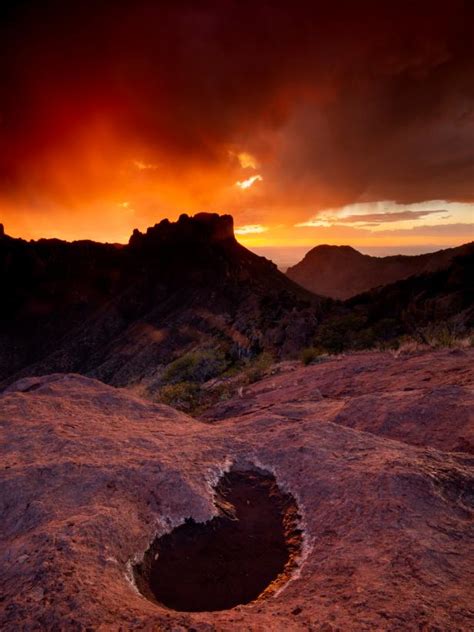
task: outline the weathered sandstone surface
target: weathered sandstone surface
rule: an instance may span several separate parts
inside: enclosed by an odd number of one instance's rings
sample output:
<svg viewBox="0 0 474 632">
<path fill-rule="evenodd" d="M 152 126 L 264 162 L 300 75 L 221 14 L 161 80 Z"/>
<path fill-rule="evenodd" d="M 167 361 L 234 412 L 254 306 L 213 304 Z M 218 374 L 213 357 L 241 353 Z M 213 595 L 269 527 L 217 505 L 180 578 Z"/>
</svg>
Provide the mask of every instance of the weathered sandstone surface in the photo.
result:
<svg viewBox="0 0 474 632">
<path fill-rule="evenodd" d="M 314 630 L 468 631 L 474 628 L 474 458 L 470 453 L 473 429 L 468 414 L 473 394 L 473 351 L 439 352 L 399 358 L 382 354 L 360 354 L 305 368 L 289 366 L 208 413 L 215 421 L 207 423 L 82 376 L 60 374 L 17 381 L 0 398 L 2 457 L 0 581 L 2 595 L 0 623 L 1 630 L 198 630 Z M 261 472 L 273 475 L 284 499 L 294 499 L 301 542 L 295 538 L 291 562 L 259 599 L 227 610 L 180 613 L 142 596 L 135 586 L 133 570 L 157 535 L 172 533 L 189 518 L 200 524 L 223 515 L 232 520 L 232 492 L 227 500 L 216 493 L 224 471 Z M 248 501 L 257 523 L 260 503 Z M 273 479 L 266 485 L 274 497 Z"/>
<path fill-rule="evenodd" d="M 254 416 L 271 413 L 295 420 L 314 419 L 331 422 L 418 446 L 433 447 L 441 450 L 474 453 L 474 349 L 453 349 L 401 355 L 391 353 L 367 352 L 336 356 L 307 367 L 295 362 L 282 363 L 275 374 L 246 388 L 245 392 L 208 410 L 205 417 L 209 420 Z"/>
</svg>

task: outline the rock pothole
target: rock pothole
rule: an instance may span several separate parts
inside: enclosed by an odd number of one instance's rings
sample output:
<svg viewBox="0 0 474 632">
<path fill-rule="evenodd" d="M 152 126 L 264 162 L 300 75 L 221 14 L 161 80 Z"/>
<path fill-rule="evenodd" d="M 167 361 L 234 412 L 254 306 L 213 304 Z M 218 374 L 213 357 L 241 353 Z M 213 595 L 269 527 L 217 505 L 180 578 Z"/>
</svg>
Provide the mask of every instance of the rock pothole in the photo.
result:
<svg viewBox="0 0 474 632">
<path fill-rule="evenodd" d="M 274 476 L 268 472 L 254 470 L 250 471 L 232 471 L 222 476 L 215 489 L 215 504 L 220 514 L 205 523 L 197 523 L 191 518 L 171 532 L 156 539 L 133 570 L 136 584 L 142 594 L 153 601 L 178 611 L 210 611 L 223 610 L 269 596 L 289 580 L 297 565 L 302 545 L 302 533 L 298 526 L 298 508 L 293 497 L 279 488 Z"/>
</svg>

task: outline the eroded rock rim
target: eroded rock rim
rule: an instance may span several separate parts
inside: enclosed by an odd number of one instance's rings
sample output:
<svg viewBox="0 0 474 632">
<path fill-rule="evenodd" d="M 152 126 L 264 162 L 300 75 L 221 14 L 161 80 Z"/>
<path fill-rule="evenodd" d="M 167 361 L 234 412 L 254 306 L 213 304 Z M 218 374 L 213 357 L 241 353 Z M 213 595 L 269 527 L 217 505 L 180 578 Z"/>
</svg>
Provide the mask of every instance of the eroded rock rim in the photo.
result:
<svg viewBox="0 0 474 632">
<path fill-rule="evenodd" d="M 294 497 L 280 488 L 273 473 L 257 468 L 251 469 L 234 469 L 224 474 L 214 488 L 214 503 L 218 513 L 209 521 L 199 523 L 190 518 L 169 533 L 156 538 L 143 556 L 143 560 L 133 567 L 133 575 L 138 589 L 149 600 L 174 610 L 191 612 L 225 610 L 269 597 L 285 584 L 296 570 L 301 553 L 303 537 L 299 524 L 300 518 Z"/>
</svg>

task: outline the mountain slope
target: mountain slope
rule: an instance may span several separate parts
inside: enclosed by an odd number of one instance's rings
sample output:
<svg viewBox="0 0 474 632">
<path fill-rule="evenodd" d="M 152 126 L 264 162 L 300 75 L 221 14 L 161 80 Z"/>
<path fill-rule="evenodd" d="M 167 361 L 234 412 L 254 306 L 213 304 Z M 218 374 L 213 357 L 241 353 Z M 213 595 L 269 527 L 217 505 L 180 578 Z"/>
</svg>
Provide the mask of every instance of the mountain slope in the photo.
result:
<svg viewBox="0 0 474 632">
<path fill-rule="evenodd" d="M 374 289 L 342 302 L 335 302 L 318 327 L 313 343 L 316 347 L 332 352 L 363 349 L 386 343 L 393 344 L 402 336 L 409 336 L 422 343 L 449 344 L 456 338 L 472 336 L 474 328 L 474 248 L 469 253 L 455 258 L 447 268 L 416 276 Z"/>
<path fill-rule="evenodd" d="M 314 293 L 338 299 L 346 299 L 376 287 L 392 283 L 411 276 L 434 271 L 447 267 L 455 257 L 472 252 L 474 248 L 474 242 L 458 247 L 416 256 L 401 255 L 382 257 L 375 257 L 363 254 L 349 246 L 339 246 L 321 245 L 314 248 L 307 253 L 302 261 L 287 270 L 288 277 Z"/>
<path fill-rule="evenodd" d="M 117 385 L 127 385 L 146 378 L 152 381 L 171 360 L 193 348 L 206 348 L 219 353 L 224 364 L 268 349 L 284 356 L 304 344 L 314 327 L 317 316 L 326 300 L 319 299 L 292 282 L 269 261 L 250 252 L 234 239 L 232 217 L 202 213 L 191 218 L 183 214 L 175 224 L 164 220 L 143 234 L 135 230 L 128 245 L 122 246 L 83 241 L 71 243 L 54 240 L 27 242 L 3 236 L 0 240 L 0 275 L 3 295 L 0 311 L 0 379 L 10 381 L 13 375 L 42 374 L 60 371 L 80 372 Z"/>
</svg>

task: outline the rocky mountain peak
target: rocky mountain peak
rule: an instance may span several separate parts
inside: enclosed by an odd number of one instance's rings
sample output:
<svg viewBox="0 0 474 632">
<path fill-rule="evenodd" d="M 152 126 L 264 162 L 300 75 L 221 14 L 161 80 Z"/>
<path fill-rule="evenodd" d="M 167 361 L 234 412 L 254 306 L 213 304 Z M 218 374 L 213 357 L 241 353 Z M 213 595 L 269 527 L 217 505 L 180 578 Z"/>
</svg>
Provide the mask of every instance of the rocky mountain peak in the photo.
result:
<svg viewBox="0 0 474 632">
<path fill-rule="evenodd" d="M 319 245 L 309 251 L 301 261 L 287 270 L 288 277 L 308 290 L 317 294 L 344 300 L 379 286 L 387 285 L 412 276 L 447 268 L 455 258 L 472 252 L 473 244 L 467 244 L 458 247 L 420 255 L 401 255 L 377 257 L 364 254 L 349 246 Z"/>
<path fill-rule="evenodd" d="M 231 215 L 220 215 L 216 213 L 206 213 L 202 212 L 192 216 L 183 213 L 175 223 L 165 219 L 147 229 L 146 233 L 141 233 L 138 229 L 134 230 L 129 242 L 131 246 L 158 245 L 156 246 L 206 243 L 213 244 L 227 241 L 231 243 L 235 242 L 233 219 Z"/>
</svg>

